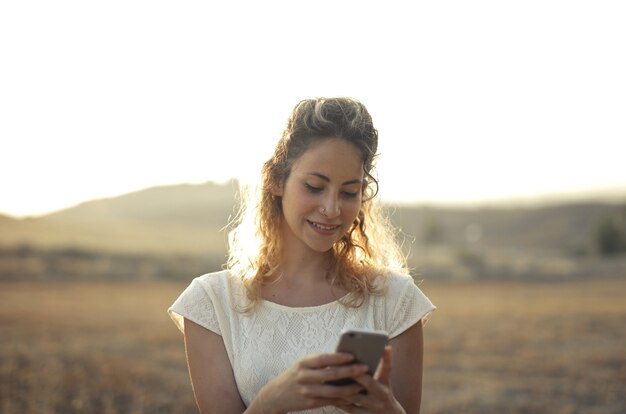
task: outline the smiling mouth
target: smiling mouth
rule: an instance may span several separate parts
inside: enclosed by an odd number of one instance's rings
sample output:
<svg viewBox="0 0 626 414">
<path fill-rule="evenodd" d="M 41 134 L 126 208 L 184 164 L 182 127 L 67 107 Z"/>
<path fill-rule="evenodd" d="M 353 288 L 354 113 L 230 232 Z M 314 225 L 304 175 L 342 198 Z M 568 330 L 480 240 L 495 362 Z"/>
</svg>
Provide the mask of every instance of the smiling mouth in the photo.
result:
<svg viewBox="0 0 626 414">
<path fill-rule="evenodd" d="M 339 228 L 341 226 L 339 225 L 333 225 L 331 226 L 327 225 L 323 225 L 319 223 L 314 222 L 309 220 L 306 221 L 315 228 L 324 231 L 333 231 Z"/>
</svg>

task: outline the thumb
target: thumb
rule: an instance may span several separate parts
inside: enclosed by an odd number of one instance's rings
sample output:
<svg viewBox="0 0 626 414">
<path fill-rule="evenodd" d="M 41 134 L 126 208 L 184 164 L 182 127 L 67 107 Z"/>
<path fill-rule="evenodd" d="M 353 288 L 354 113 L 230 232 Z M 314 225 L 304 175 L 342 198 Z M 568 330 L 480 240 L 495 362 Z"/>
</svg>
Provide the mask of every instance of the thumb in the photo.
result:
<svg viewBox="0 0 626 414">
<path fill-rule="evenodd" d="M 390 345 L 386 345 L 384 351 L 383 356 L 374 376 L 375 379 L 381 383 L 389 386 L 390 384 L 391 363 L 392 359 L 392 348 Z"/>
</svg>

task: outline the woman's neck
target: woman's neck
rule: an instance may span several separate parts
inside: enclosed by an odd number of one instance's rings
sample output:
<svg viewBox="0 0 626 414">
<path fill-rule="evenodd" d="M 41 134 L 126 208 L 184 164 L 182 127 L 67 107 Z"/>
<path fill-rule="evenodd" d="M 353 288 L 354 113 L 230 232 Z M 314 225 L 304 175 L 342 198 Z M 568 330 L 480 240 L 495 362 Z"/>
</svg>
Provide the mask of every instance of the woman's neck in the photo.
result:
<svg viewBox="0 0 626 414">
<path fill-rule="evenodd" d="M 332 302 L 343 296 L 348 292 L 344 289 L 331 286 L 328 272 L 332 263 L 332 252 L 317 252 L 302 243 L 292 242 L 294 243 L 286 243 L 282 251 L 282 260 L 275 274 L 276 278 L 263 286 L 261 294 L 263 298 L 272 302 L 292 307 L 315 306 Z"/>
<path fill-rule="evenodd" d="M 331 252 L 319 252 L 312 249 L 302 241 L 288 237 L 290 235 L 283 235 L 283 243 L 281 255 L 281 263 L 278 270 L 278 274 L 287 281 L 290 281 L 299 284 L 308 284 L 317 283 L 326 279 L 326 274 L 329 268 Z"/>
<path fill-rule="evenodd" d="M 329 268 L 329 259 L 330 257 L 328 253 L 310 254 L 296 254 L 285 252 L 278 271 L 282 278 L 291 283 L 302 284 L 312 284 L 321 282 L 326 280 L 326 275 Z"/>
<path fill-rule="evenodd" d="M 328 273 L 330 260 L 330 252 L 320 254 L 299 256 L 288 255 L 276 271 L 277 278 L 262 287 L 261 295 L 263 299 L 283 305 L 292 307 L 317 306 L 333 302 L 348 293 L 343 287 L 331 286 Z"/>
</svg>

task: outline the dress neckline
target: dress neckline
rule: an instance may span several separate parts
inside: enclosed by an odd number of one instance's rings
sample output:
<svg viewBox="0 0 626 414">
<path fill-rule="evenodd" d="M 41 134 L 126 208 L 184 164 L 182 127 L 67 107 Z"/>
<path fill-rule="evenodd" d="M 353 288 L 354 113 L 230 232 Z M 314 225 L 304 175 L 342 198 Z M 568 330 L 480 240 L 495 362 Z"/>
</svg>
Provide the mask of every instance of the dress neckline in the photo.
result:
<svg viewBox="0 0 626 414">
<path fill-rule="evenodd" d="M 293 312 L 306 312 L 317 311 L 334 306 L 339 305 L 343 306 L 341 301 L 345 299 L 351 293 L 347 293 L 340 298 L 330 302 L 318 305 L 306 306 L 293 306 L 285 305 L 270 301 L 271 300 L 261 298 L 260 303 L 271 308 L 273 308 Z"/>
</svg>

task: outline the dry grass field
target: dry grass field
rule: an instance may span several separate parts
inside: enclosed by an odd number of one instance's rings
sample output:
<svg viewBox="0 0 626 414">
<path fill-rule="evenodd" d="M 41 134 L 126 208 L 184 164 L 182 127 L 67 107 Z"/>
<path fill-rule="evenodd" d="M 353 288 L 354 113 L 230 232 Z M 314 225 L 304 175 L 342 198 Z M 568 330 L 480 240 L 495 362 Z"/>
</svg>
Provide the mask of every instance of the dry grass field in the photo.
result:
<svg viewBox="0 0 626 414">
<path fill-rule="evenodd" d="M 626 406 L 626 280 L 549 283 L 516 283 L 496 282 L 446 283 L 424 282 L 421 287 L 439 307 L 427 324 L 423 406 L 423 413 L 625 413 Z M 116 283 L 63 283 L 0 283 L 0 412 L 4 414 L 45 413 L 192 413 L 195 407 L 186 369 L 181 336 L 164 311 L 186 285 L 172 282 Z"/>
</svg>

